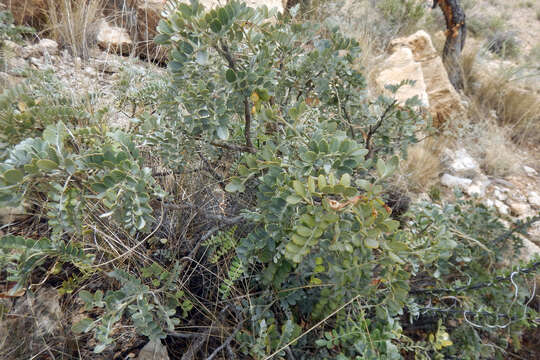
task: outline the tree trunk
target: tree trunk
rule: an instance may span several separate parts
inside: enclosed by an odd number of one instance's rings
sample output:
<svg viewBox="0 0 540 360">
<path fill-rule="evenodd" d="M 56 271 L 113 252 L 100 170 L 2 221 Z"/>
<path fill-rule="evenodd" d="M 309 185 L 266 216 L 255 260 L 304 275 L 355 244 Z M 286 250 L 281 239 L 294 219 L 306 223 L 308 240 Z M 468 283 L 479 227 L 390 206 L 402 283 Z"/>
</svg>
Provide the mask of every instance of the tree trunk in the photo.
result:
<svg viewBox="0 0 540 360">
<path fill-rule="evenodd" d="M 443 61 L 449 77 L 450 81 L 456 90 L 462 90 L 464 87 L 464 79 L 463 72 L 460 61 L 460 56 L 465 44 L 466 34 L 465 14 L 462 8 L 459 0 L 434 0 L 433 5 L 434 9 L 438 4 L 445 17 L 447 30 L 446 33 L 446 40 L 443 52 Z"/>
</svg>

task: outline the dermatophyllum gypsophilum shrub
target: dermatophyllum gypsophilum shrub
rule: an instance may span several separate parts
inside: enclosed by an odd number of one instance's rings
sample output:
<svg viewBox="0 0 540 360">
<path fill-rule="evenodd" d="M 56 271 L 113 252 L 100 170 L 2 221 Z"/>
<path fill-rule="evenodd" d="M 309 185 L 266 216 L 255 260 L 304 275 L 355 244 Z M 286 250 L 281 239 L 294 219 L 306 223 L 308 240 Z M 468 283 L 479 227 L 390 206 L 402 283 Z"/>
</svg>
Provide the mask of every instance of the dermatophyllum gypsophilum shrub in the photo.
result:
<svg viewBox="0 0 540 360">
<path fill-rule="evenodd" d="M 177 99 L 182 111 L 182 130 L 187 139 L 206 146 L 210 154 L 226 150 L 243 152 L 241 163 L 226 189 L 231 192 L 254 192 L 257 203 L 244 214 L 256 226 L 235 251 L 242 263 L 264 267 L 253 280 L 268 290 L 249 306 L 250 325 L 238 337 L 243 351 L 259 359 L 285 349 L 287 345 L 303 349 L 325 333 L 325 325 L 292 343 L 300 331 L 299 322 L 311 324 L 335 314 L 335 322 L 318 351 L 312 350 L 309 356 L 363 356 L 367 358 L 398 358 L 408 342 L 399 318 L 418 305 L 410 294 L 410 281 L 424 266 L 437 261 L 444 270 L 451 262 L 459 243 L 445 233 L 434 233 L 424 253 L 427 263 L 410 244 L 418 234 L 400 228 L 382 199 L 385 181 L 397 167 L 397 158 L 390 155 L 404 150 L 414 139 L 414 129 L 422 123 L 409 106 L 401 107 L 383 97 L 372 103 L 365 97 L 363 76 L 354 69 L 354 59 L 360 48 L 354 41 L 342 37 L 337 31 L 278 17 L 276 23 L 266 20 L 269 15 L 266 9 L 253 10 L 235 1 L 206 13 L 197 2 L 179 5 L 159 27 L 161 34 L 157 41 L 172 46 L 170 69 L 174 77 L 174 86 L 182 90 Z M 432 340 L 416 351 L 418 355 L 438 353 L 451 345 L 444 326 L 440 324 Z M 347 346 L 332 338 L 346 331 Z M 345 304 L 350 305 L 348 316 L 340 312 Z M 356 322 L 351 314 L 362 315 Z"/>
<path fill-rule="evenodd" d="M 184 149 L 195 146 L 205 149 L 207 155 L 219 159 L 224 153 L 241 160 L 226 188 L 231 193 L 252 194 L 252 205 L 244 209 L 244 216 L 253 226 L 250 234 L 242 239 L 234 252 L 240 264 L 257 269 L 251 280 L 254 287 L 264 289 L 258 297 L 242 303 L 250 320 L 236 338 L 242 352 L 261 359 L 291 351 L 297 358 L 400 359 L 405 352 L 421 358 L 441 357 L 461 350 L 454 347 L 449 332 L 461 333 L 453 340 L 461 346 L 469 346 L 466 356 L 481 357 L 477 352 L 482 332 L 495 332 L 494 327 L 465 324 L 458 329 L 447 326 L 446 304 L 440 309 L 425 310 L 432 298 L 412 295 L 411 281 L 418 279 L 443 286 L 460 285 L 463 277 L 489 276 L 485 272 L 502 253 L 502 247 L 476 249 L 477 243 L 466 239 L 488 229 L 487 234 L 498 234 L 505 229 L 490 212 L 486 212 L 489 222 L 478 227 L 460 210 L 449 222 L 439 215 L 426 223 L 425 218 L 436 215 L 435 211 L 419 210 L 419 217 L 404 225 L 391 218 L 391 210 L 382 199 L 387 182 L 398 165 L 397 153 L 406 156 L 406 146 L 416 141 L 415 132 L 424 124 L 413 109 L 415 99 L 402 106 L 383 96 L 372 102 L 366 97 L 364 77 L 355 69 L 354 60 L 360 50 L 356 42 L 325 26 L 296 22 L 286 16 L 273 16 L 265 7 L 255 10 L 235 1 L 206 12 L 197 1 L 179 4 L 159 26 L 158 43 L 171 46 L 171 60 L 169 64 L 181 114 L 178 123 Z M 420 309 L 432 315 L 430 337 L 415 342 L 406 318 L 417 319 L 423 315 Z M 485 298 L 475 296 L 463 307 L 474 309 L 486 306 Z M 512 313 L 521 320 L 512 323 L 525 325 L 528 312 L 522 307 Z M 518 300 L 506 297 L 502 302 L 489 305 L 495 312 Z M 526 289 L 515 296 L 523 299 L 528 295 Z M 488 244 L 487 235 L 479 243 Z M 488 289 L 496 294 L 504 289 Z M 512 334 L 510 327 L 499 327 Z"/>
</svg>

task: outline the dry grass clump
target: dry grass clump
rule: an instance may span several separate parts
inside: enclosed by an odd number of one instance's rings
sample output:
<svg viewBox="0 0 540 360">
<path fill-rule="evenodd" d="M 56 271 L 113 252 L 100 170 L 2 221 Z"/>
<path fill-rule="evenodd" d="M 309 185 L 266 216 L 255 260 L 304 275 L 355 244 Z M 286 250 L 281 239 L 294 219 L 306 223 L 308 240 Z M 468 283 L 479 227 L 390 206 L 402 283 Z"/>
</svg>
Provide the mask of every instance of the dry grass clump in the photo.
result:
<svg viewBox="0 0 540 360">
<path fill-rule="evenodd" d="M 507 136 L 519 145 L 530 143 L 536 144 L 540 143 L 540 95 L 534 89 L 534 85 L 540 77 L 539 69 L 532 69 L 526 66 L 517 66 L 509 67 L 503 62 L 495 60 L 491 61 L 482 58 L 484 49 L 477 47 L 464 54 L 462 63 L 466 80 L 466 93 L 470 98 L 472 105 L 473 117 L 478 120 L 493 111 L 498 124 L 504 127 L 508 132 Z"/>
<path fill-rule="evenodd" d="M 469 150 L 474 158 L 478 160 L 482 169 L 487 175 L 503 177 L 515 174 L 520 171 L 520 164 L 523 159 L 518 152 L 518 146 L 512 142 L 509 136 L 511 132 L 507 129 L 498 125 L 493 120 L 486 120 L 472 123 L 469 128 L 470 129 L 469 136 L 466 140 Z"/>
<path fill-rule="evenodd" d="M 481 107 L 495 110 L 500 124 L 506 127 L 510 130 L 512 139 L 518 144 L 525 143 L 529 141 L 536 143 L 540 142 L 540 97 L 534 92 L 518 88 L 507 74 L 502 74 L 491 77 L 481 84 L 479 88 L 474 94 Z"/>
<path fill-rule="evenodd" d="M 421 142 L 412 146 L 408 150 L 408 157 L 402 161 L 397 179 L 401 186 L 407 188 L 409 191 L 417 193 L 427 192 L 432 185 L 436 183 L 442 170 L 440 160 L 440 153 L 443 147 L 444 141 L 440 138 L 428 138 Z"/>
<path fill-rule="evenodd" d="M 87 59 L 89 50 L 94 45 L 102 12 L 105 6 L 106 0 L 59 0 L 61 1 L 48 0 L 47 19 L 47 24 L 46 29 L 50 37 L 55 40 L 60 44 L 69 48 L 74 56 L 79 56 Z"/>
</svg>

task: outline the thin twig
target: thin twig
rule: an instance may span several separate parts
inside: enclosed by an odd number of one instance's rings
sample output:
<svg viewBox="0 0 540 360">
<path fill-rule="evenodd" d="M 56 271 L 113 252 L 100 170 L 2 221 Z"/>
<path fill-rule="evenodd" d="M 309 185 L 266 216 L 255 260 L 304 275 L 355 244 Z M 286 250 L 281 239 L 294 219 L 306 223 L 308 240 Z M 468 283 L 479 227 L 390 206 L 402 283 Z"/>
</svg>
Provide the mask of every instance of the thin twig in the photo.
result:
<svg viewBox="0 0 540 360">
<path fill-rule="evenodd" d="M 423 289 L 413 289 L 408 293 L 413 294 L 431 294 L 452 293 L 456 293 L 461 292 L 467 290 L 476 290 L 495 285 L 501 282 L 511 280 L 512 275 L 507 276 L 501 276 L 495 277 L 492 281 L 479 283 L 477 284 L 453 288 L 445 288 Z M 524 269 L 517 270 L 515 273 L 518 274 L 526 274 L 534 272 L 540 267 L 540 262 L 535 262 L 531 267 Z"/>
<path fill-rule="evenodd" d="M 368 154 L 366 155 L 366 159 L 370 159 L 373 156 L 374 152 L 372 148 L 372 143 L 371 143 L 373 135 L 376 133 L 386 118 L 390 110 L 394 108 L 394 106 L 397 102 L 397 100 L 394 100 L 385 110 L 381 116 L 378 121 L 373 127 L 371 126 L 370 125 L 368 133 L 366 136 L 366 147 L 368 150 Z"/>
<path fill-rule="evenodd" d="M 187 256 L 180 259 L 180 261 L 192 260 L 202 244 L 204 242 L 222 228 L 226 226 L 236 224 L 242 222 L 245 218 L 242 216 L 238 216 L 230 219 L 225 218 L 221 218 L 222 224 L 217 225 L 212 228 L 201 237 L 201 238 Z M 187 264 L 188 263 L 184 263 L 180 268 L 179 273 L 183 272 Z"/>
<path fill-rule="evenodd" d="M 244 119 L 245 123 L 244 128 L 244 134 L 246 142 L 246 146 L 242 148 L 242 151 L 246 151 L 251 153 L 255 153 L 255 149 L 252 142 L 251 137 L 250 131 L 251 125 L 251 108 L 249 100 L 249 97 L 245 96 L 243 101 L 244 105 Z M 214 48 L 224 57 L 228 64 L 229 68 L 235 72 L 237 71 L 237 65 L 236 61 L 230 52 L 227 46 L 222 42 L 220 47 L 216 46 Z"/>
<path fill-rule="evenodd" d="M 206 332 L 196 339 L 182 356 L 181 360 L 193 360 L 200 349 L 206 340 L 208 334 L 209 336 L 209 332 Z"/>
<path fill-rule="evenodd" d="M 248 151 L 254 154 L 255 150 L 252 143 L 250 131 L 251 125 L 251 112 L 249 99 L 246 96 L 244 99 L 244 113 L 245 119 L 244 134 L 246 142 L 246 147 L 250 150 Z"/>
<path fill-rule="evenodd" d="M 211 360 L 223 349 L 228 346 L 229 346 L 230 343 L 234 338 L 238 332 L 242 328 L 244 321 L 240 321 L 237 325 L 233 331 L 221 345 L 212 352 L 206 359 L 207 360 Z"/>
</svg>

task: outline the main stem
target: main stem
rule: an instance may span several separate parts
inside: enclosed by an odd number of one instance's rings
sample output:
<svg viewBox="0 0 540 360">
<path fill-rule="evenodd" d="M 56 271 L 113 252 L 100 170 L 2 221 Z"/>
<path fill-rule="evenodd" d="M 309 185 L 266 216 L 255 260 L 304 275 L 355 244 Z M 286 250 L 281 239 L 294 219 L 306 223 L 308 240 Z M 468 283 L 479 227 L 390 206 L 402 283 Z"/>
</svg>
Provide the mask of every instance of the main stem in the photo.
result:
<svg viewBox="0 0 540 360">
<path fill-rule="evenodd" d="M 464 77 L 462 68 L 460 62 L 460 56 L 465 44 L 466 34 L 465 14 L 460 4 L 460 0 L 434 0 L 433 7 L 439 6 L 444 15 L 447 29 L 446 34 L 446 40 L 443 52 L 443 61 L 448 73 L 449 79 L 455 89 L 460 90 L 464 89 Z"/>
</svg>

